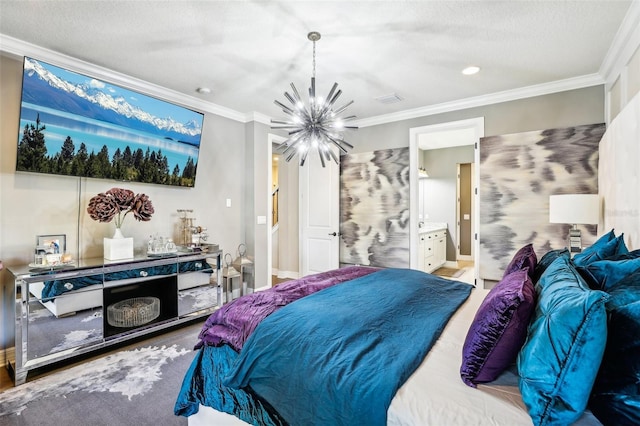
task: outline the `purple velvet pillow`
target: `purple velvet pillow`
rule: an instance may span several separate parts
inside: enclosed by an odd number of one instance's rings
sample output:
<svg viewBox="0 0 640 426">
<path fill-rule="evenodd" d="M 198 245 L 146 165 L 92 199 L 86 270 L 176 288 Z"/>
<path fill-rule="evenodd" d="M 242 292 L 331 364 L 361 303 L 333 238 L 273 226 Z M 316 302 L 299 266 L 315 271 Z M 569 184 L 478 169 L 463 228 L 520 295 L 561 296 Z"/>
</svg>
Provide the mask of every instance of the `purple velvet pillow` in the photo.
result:
<svg viewBox="0 0 640 426">
<path fill-rule="evenodd" d="M 533 244 L 528 244 L 518 250 L 506 268 L 504 273 L 503 278 L 515 271 L 526 268 L 528 268 L 529 276 L 532 276 L 535 270 L 537 263 L 537 257 L 533 248 Z"/>
<path fill-rule="evenodd" d="M 493 381 L 514 361 L 525 340 L 530 319 L 534 311 L 536 293 L 526 267 L 506 276 L 488 293 L 478 310 L 468 332 L 463 348 L 463 357 L 460 372 L 462 380 L 471 387 L 476 387 L 476 384 Z"/>
</svg>

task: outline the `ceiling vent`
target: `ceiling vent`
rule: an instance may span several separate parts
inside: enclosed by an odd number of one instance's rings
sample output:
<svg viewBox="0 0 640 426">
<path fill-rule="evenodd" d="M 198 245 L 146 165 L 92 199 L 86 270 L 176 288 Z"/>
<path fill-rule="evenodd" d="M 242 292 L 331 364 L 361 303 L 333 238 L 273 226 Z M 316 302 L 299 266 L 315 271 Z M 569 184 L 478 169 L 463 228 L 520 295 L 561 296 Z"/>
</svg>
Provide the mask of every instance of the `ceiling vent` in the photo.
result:
<svg viewBox="0 0 640 426">
<path fill-rule="evenodd" d="M 390 104 L 399 102 L 403 100 L 400 96 L 394 93 L 392 93 L 392 94 L 380 96 L 381 97 L 377 97 L 374 99 L 383 104 Z"/>
</svg>

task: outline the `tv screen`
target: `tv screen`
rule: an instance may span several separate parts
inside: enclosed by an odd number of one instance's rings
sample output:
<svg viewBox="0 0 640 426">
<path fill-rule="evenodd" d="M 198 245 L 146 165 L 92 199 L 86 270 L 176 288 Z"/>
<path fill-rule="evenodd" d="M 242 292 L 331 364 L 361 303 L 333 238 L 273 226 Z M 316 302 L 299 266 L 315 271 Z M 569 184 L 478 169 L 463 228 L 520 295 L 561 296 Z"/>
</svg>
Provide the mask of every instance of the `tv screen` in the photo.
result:
<svg viewBox="0 0 640 426">
<path fill-rule="evenodd" d="M 204 114 L 94 78 L 26 57 L 24 63 L 16 171 L 22 171 L 191 187 L 195 186 L 195 180 Z"/>
</svg>

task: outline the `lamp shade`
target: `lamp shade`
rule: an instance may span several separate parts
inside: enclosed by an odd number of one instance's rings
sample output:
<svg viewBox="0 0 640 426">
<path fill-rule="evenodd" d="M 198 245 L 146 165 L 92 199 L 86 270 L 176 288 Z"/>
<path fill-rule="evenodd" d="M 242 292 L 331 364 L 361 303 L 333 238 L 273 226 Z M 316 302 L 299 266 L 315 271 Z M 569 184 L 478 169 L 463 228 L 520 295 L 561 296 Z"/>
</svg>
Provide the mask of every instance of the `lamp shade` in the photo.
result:
<svg viewBox="0 0 640 426">
<path fill-rule="evenodd" d="M 566 194 L 562 195 L 551 195 L 549 201 L 549 223 L 580 224 L 597 224 L 599 221 L 599 198 L 598 194 Z"/>
</svg>

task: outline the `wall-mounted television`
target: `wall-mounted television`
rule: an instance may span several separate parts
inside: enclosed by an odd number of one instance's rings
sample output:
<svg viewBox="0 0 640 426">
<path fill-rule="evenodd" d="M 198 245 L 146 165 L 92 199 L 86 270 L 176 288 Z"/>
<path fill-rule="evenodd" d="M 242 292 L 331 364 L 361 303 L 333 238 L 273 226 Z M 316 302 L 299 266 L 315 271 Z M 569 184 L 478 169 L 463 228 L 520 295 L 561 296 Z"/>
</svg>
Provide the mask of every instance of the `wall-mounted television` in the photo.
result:
<svg viewBox="0 0 640 426">
<path fill-rule="evenodd" d="M 30 58 L 25 56 L 24 62 L 16 170 L 21 171 L 190 187 L 194 187 L 204 117 L 201 113 L 97 79 Z"/>
</svg>

